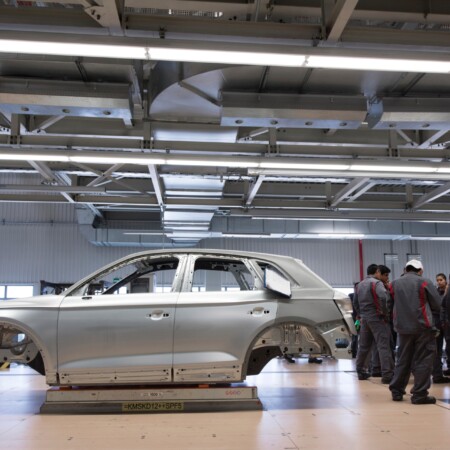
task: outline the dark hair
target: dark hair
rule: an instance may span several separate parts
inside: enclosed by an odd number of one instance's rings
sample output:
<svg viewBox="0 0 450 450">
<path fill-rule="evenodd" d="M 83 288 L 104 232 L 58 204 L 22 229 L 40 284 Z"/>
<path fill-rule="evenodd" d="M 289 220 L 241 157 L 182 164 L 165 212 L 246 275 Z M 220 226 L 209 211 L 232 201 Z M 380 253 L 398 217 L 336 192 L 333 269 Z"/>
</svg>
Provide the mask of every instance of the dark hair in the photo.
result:
<svg viewBox="0 0 450 450">
<path fill-rule="evenodd" d="M 376 264 L 370 264 L 367 268 L 367 275 L 374 275 L 377 271 L 379 266 Z"/>
<path fill-rule="evenodd" d="M 406 272 L 412 272 L 419 273 L 421 269 L 417 269 L 411 265 L 407 265 L 405 268 Z"/>
<path fill-rule="evenodd" d="M 447 280 L 447 278 L 445 274 L 443 273 L 439 273 L 436 275 L 436 279 L 438 277 L 442 277 L 446 282 Z"/>
<path fill-rule="evenodd" d="M 380 270 L 380 274 L 383 275 L 391 273 L 391 271 L 387 266 L 383 265 L 379 265 L 378 268 Z"/>
</svg>

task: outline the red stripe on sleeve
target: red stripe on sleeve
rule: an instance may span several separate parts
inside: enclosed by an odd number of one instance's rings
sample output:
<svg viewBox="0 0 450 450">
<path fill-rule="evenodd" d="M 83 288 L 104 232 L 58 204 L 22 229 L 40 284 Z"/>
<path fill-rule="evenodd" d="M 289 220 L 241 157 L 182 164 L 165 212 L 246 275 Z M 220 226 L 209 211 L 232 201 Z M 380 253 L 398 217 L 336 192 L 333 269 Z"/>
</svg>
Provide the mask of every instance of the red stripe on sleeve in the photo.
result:
<svg viewBox="0 0 450 450">
<path fill-rule="evenodd" d="M 419 296 L 421 309 L 422 313 L 425 323 L 426 327 L 430 328 L 430 323 L 427 316 L 426 311 L 426 301 L 425 288 L 428 284 L 425 280 L 420 287 Z"/>
<path fill-rule="evenodd" d="M 376 283 L 372 283 L 371 287 L 372 293 L 374 300 L 375 305 L 377 314 L 380 314 L 380 309 L 379 300 L 376 291 Z"/>
<path fill-rule="evenodd" d="M 394 299 L 394 292 L 393 287 L 391 282 L 389 285 L 389 291 L 392 299 Z"/>
</svg>

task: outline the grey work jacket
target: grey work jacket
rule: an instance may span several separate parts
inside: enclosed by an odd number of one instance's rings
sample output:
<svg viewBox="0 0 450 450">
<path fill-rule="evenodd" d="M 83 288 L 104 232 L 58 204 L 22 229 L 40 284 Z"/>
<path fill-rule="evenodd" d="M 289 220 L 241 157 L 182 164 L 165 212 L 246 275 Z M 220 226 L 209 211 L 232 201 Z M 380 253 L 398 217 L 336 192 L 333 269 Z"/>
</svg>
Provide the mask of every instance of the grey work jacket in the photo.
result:
<svg viewBox="0 0 450 450">
<path fill-rule="evenodd" d="M 441 305 L 441 298 L 436 288 L 430 279 L 425 278 L 414 272 L 408 272 L 401 277 L 393 281 L 391 285 L 391 294 L 393 302 L 393 317 L 394 327 L 397 332 L 401 334 L 416 334 L 433 327 L 433 314 L 439 314 Z"/>
<path fill-rule="evenodd" d="M 388 320 L 388 316 L 387 303 L 389 295 L 386 290 L 383 283 L 372 275 L 369 275 L 357 285 L 356 292 L 357 301 L 358 303 L 357 310 L 362 319 L 367 320 L 380 320 L 378 319 Z"/>
</svg>

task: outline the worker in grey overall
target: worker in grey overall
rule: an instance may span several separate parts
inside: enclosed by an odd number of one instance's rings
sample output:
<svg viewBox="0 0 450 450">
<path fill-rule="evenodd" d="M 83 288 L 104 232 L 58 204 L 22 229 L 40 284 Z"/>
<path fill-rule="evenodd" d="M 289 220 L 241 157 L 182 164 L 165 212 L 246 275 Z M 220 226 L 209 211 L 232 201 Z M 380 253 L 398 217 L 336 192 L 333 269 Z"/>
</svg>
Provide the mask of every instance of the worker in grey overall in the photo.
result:
<svg viewBox="0 0 450 450">
<path fill-rule="evenodd" d="M 393 309 L 394 327 L 397 332 L 398 340 L 398 355 L 393 378 L 389 387 L 394 401 L 402 401 L 412 371 L 414 378 L 414 384 L 411 390 L 413 404 L 432 404 L 437 401 L 434 397 L 428 395 L 428 390 L 431 384 L 431 376 L 436 349 L 435 328 L 433 324 L 433 314 L 439 314 L 441 305 L 441 298 L 432 281 L 423 277 L 423 264 L 417 260 L 410 260 L 405 267 L 405 274 L 391 283 L 391 294 L 393 301 Z"/>
<path fill-rule="evenodd" d="M 383 283 L 379 278 L 380 272 L 379 267 L 375 264 L 370 264 L 367 269 L 367 277 L 358 284 L 357 289 L 357 298 L 359 313 L 361 320 L 361 325 L 359 341 L 359 346 L 356 361 L 356 368 L 359 380 L 364 380 L 369 378 L 370 374 L 367 369 L 367 361 L 370 354 L 373 342 L 375 342 L 380 359 L 382 378 L 382 383 L 389 384 L 393 375 L 394 363 L 391 350 L 391 335 L 387 302 L 388 303 L 389 295 Z"/>
</svg>

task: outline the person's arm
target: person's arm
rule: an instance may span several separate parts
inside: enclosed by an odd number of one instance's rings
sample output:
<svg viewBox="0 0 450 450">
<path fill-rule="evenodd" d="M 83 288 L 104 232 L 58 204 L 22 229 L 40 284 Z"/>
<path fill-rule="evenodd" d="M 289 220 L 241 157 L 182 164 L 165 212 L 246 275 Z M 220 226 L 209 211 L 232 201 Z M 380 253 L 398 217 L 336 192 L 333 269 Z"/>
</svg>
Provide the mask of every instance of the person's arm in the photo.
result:
<svg viewBox="0 0 450 450">
<path fill-rule="evenodd" d="M 443 303 L 442 299 L 437 290 L 437 289 L 431 281 L 427 279 L 426 281 L 427 283 L 425 286 L 426 296 L 427 294 L 427 299 L 433 314 L 438 315 L 440 316 L 441 312 L 442 303 Z"/>
<path fill-rule="evenodd" d="M 449 326 L 448 313 L 448 309 L 450 305 L 450 291 L 448 288 L 448 284 L 445 291 L 445 293 L 442 299 L 441 314 L 441 320 L 442 326 L 446 328 L 447 327 Z"/>
<path fill-rule="evenodd" d="M 358 286 L 356 285 L 354 289 L 354 293 L 352 301 L 354 312 L 355 310 L 355 319 L 359 320 L 360 318 L 360 306 L 358 298 Z"/>
<path fill-rule="evenodd" d="M 387 291 L 387 308 L 389 320 L 392 321 L 393 316 L 394 296 L 393 288 L 391 283 L 388 283 L 386 287 Z"/>
<path fill-rule="evenodd" d="M 375 288 L 378 299 L 380 306 L 380 313 L 382 317 L 383 318 L 387 320 L 388 320 L 389 316 L 388 301 L 389 295 L 383 283 L 384 282 L 378 281 L 376 284 Z"/>
</svg>

